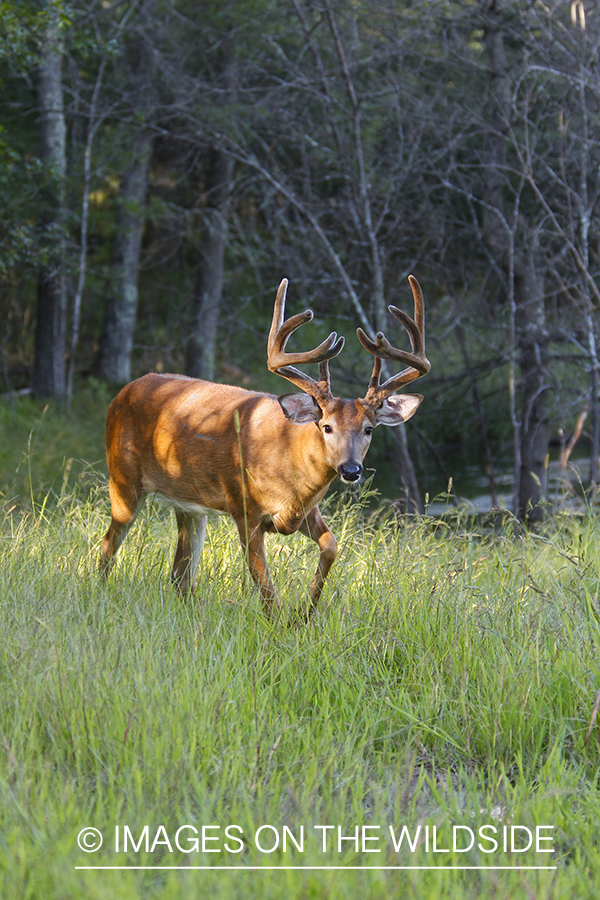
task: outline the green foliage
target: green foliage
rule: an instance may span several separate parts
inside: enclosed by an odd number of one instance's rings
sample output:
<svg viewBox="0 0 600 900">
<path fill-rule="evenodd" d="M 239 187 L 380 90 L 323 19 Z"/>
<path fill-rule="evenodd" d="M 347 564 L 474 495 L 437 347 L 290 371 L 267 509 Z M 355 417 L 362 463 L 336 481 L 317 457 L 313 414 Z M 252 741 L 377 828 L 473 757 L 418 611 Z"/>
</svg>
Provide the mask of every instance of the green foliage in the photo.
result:
<svg viewBox="0 0 600 900">
<path fill-rule="evenodd" d="M 85 494 L 87 485 L 94 482 L 96 470 L 105 471 L 104 444 L 104 422 L 111 395 L 105 386 L 92 380 L 86 387 L 76 393 L 71 410 L 67 414 L 61 405 L 47 404 L 25 397 L 14 396 L 0 400 L 0 495 L 14 502 L 41 502 L 48 493 L 59 494 L 79 484 Z"/>
<path fill-rule="evenodd" d="M 41 36 L 50 19 L 55 20 L 60 32 L 67 32 L 72 24 L 72 12 L 63 0 L 0 0 L 0 67 L 5 67 L 13 75 L 20 75 L 30 72 L 38 65 Z"/>
<path fill-rule="evenodd" d="M 7 66 L 12 73 L 19 73 L 32 69 L 37 63 L 38 46 L 37 37 L 47 18 L 46 10 L 40 8 L 40 4 L 29 0 L 3 0 L 0 4 L 0 65 Z"/>
<path fill-rule="evenodd" d="M 42 164 L 38 159 L 24 159 L 0 137 L 0 272 L 4 272 L 13 266 L 23 263 L 27 257 L 35 254 L 37 237 L 31 215 L 33 202 L 38 193 L 35 178 L 39 172 Z M 15 191 L 15 182 L 19 182 L 22 189 Z M 0 125 L 0 135 L 3 130 Z"/>
<path fill-rule="evenodd" d="M 65 228 L 56 222 L 40 227 L 40 211 L 46 201 L 44 189 L 52 185 L 52 174 L 47 164 L 31 154 L 17 151 L 2 137 L 3 128 L 0 124 L 0 278 L 9 276 L 17 267 L 30 268 L 57 263 L 57 248 L 64 244 Z"/>
<path fill-rule="evenodd" d="M 516 428 L 509 411 L 510 360 L 515 368 L 515 418 L 527 422 L 520 395 L 519 322 L 511 323 L 507 265 L 500 233 L 489 232 L 489 185 L 499 178 L 506 208 L 515 210 L 515 247 L 524 246 L 525 222 L 539 245 L 540 290 L 544 293 L 549 358 L 542 397 L 547 395 L 551 432 L 560 426 L 567 436 L 589 393 L 589 363 L 583 306 L 594 295 L 597 266 L 598 146 L 587 129 L 598 113 L 594 69 L 597 23 L 591 15 L 585 31 L 570 26 L 567 8 L 510 2 L 497 9 L 514 99 L 505 161 L 497 166 L 489 144 L 496 124 L 484 5 L 468 2 L 333 4 L 330 14 L 309 4 L 181 2 L 174 14 L 170 3 L 68 5 L 57 0 L 0 2 L 0 71 L 8 101 L 0 111 L 0 316 L 9 323 L 1 338 L 8 375 L 18 387 L 26 384 L 33 356 L 34 286 L 39 266 L 60 269 L 68 284 L 67 332 L 79 273 L 85 148 L 92 129 L 86 263 L 77 364 L 80 372 L 93 372 L 107 297 L 119 290 L 118 217 L 124 210 L 145 218 L 132 372 L 183 370 L 192 307 L 202 271 L 202 239 L 210 225 L 207 173 L 215 145 L 233 150 L 236 156 L 217 351 L 217 379 L 278 391 L 264 367 L 264 346 L 274 290 L 283 275 L 290 277 L 290 307 L 313 306 L 324 327 L 344 333 L 349 340 L 332 376 L 347 396 L 364 391 L 371 365 L 352 338 L 359 307 L 374 327 L 403 342 L 384 311 L 388 301 L 408 309 L 407 272 L 417 273 L 425 289 L 431 376 L 423 383 L 426 400 L 415 423 L 427 436 L 421 445 L 410 438 L 421 486 L 433 493 L 447 479 L 481 463 L 483 431 L 489 440 L 498 471 L 511 466 Z M 40 161 L 36 67 L 47 16 L 58 11 L 64 40 L 63 77 L 69 154 L 63 222 L 46 227 L 43 214 L 52 204 L 52 176 Z M 142 121 L 155 134 L 148 197 L 143 203 L 122 203 L 122 189 L 130 173 L 135 131 Z M 323 235 L 357 294 L 353 307 Z M 457 321 L 465 328 L 468 358 L 462 353 L 454 331 Z M 377 437 L 392 459 L 391 441 Z"/>
</svg>

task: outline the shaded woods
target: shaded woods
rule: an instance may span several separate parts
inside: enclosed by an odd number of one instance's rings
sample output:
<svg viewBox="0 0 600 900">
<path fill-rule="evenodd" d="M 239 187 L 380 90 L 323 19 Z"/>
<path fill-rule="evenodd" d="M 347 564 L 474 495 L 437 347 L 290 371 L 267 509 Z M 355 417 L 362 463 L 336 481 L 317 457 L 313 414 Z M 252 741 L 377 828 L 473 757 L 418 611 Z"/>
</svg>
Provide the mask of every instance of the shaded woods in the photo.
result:
<svg viewBox="0 0 600 900">
<path fill-rule="evenodd" d="M 116 386 L 150 370 L 175 371 L 275 392 L 281 389 L 266 371 L 264 349 L 275 288 L 283 276 L 290 278 L 290 312 L 310 306 L 317 312 L 309 342 L 335 328 L 349 339 L 332 372 L 336 392 L 357 397 L 369 374 L 354 331 L 359 325 L 370 335 L 383 328 L 390 302 L 407 309 L 409 272 L 418 276 L 426 295 L 428 355 L 432 362 L 420 419 L 381 438 L 380 452 L 395 470 L 394 494 L 406 509 L 422 509 L 425 493 L 468 465 L 480 468 L 495 503 L 500 473 L 513 471 L 513 508 L 523 519 L 540 520 L 546 507 L 548 458 L 579 426 L 592 462 L 583 479 L 596 483 L 600 433 L 597 345 L 600 159 L 598 136 L 600 12 L 592 2 L 481 0 L 355 3 L 258 0 L 226 3 L 143 0 L 105 3 L 18 0 L 0 3 L 0 311 L 0 343 L 5 396 L 23 387 L 70 404 L 73 392 L 92 377 Z"/>
</svg>

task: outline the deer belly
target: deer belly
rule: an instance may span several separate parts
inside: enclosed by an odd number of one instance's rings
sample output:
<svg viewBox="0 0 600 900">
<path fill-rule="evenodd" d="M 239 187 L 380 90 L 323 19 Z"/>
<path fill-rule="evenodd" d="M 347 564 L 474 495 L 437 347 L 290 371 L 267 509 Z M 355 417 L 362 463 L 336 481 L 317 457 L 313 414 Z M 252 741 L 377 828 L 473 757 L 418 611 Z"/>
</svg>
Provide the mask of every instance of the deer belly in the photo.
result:
<svg viewBox="0 0 600 900">
<path fill-rule="evenodd" d="M 153 491 L 152 496 L 161 503 L 195 515 L 224 515 L 228 513 L 223 510 L 214 508 L 191 502 L 175 499 L 164 494 L 158 491 Z"/>
</svg>

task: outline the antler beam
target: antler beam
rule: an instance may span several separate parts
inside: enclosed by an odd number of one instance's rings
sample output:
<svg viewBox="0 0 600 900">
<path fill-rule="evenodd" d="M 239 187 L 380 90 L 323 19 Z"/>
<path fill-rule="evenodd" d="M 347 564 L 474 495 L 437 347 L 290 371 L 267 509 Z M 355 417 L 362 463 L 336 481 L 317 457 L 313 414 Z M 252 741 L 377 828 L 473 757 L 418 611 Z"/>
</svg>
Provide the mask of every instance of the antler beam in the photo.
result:
<svg viewBox="0 0 600 900">
<path fill-rule="evenodd" d="M 311 309 L 285 320 L 285 306 L 288 283 L 288 279 L 282 279 L 276 297 L 272 323 L 268 339 L 268 353 L 267 364 L 270 371 L 282 376 L 311 396 L 320 404 L 332 398 L 328 361 L 340 353 L 344 345 L 344 337 L 338 338 L 337 333 L 333 332 L 317 347 L 309 351 L 294 353 L 285 353 L 285 348 L 291 334 L 301 326 L 312 320 L 314 315 Z M 317 381 L 295 367 L 309 363 L 319 363 L 319 380 Z"/>
<path fill-rule="evenodd" d="M 363 402 L 377 409 L 393 392 L 430 371 L 430 363 L 425 354 L 424 309 L 423 294 L 417 279 L 410 274 L 409 278 L 414 300 L 414 319 L 398 308 L 390 305 L 387 310 L 405 327 L 411 342 L 412 352 L 403 351 L 392 346 L 382 332 L 377 333 L 375 341 L 369 338 L 361 328 L 357 328 L 357 335 L 363 347 L 370 353 L 376 357 L 367 393 Z M 409 366 L 380 385 L 381 359 L 399 361 Z"/>
</svg>

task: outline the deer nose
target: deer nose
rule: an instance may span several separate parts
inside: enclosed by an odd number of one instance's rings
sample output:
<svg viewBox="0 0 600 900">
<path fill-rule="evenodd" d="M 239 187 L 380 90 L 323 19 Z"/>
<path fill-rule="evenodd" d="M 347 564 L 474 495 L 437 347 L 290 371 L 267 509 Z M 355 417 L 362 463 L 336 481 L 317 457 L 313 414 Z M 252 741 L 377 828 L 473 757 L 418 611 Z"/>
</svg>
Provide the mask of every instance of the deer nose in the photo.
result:
<svg viewBox="0 0 600 900">
<path fill-rule="evenodd" d="M 356 482 L 361 476 L 364 468 L 360 465 L 352 464 L 341 464 L 338 468 L 338 472 L 343 482 Z"/>
</svg>

